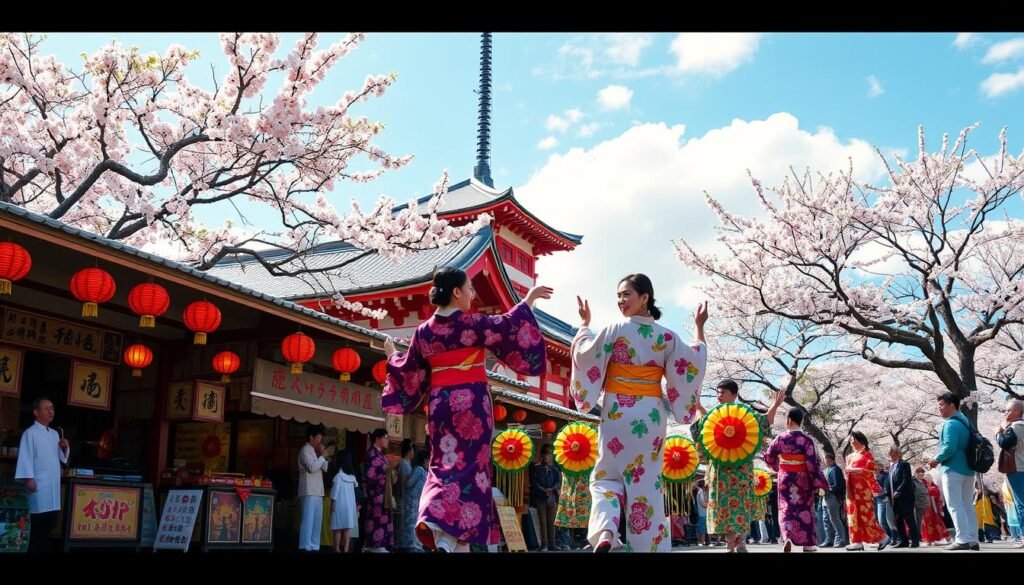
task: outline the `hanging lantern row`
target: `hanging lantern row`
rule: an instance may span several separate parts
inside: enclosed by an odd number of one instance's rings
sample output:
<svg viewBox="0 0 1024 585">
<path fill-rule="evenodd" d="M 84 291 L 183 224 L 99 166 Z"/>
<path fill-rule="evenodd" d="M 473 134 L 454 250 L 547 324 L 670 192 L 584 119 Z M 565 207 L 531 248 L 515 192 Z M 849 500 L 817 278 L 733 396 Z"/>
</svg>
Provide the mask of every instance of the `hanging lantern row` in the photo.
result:
<svg viewBox="0 0 1024 585">
<path fill-rule="evenodd" d="M 332 362 L 334 369 L 340 373 L 339 380 L 348 382 L 351 378 L 351 374 L 358 370 L 361 364 L 361 358 L 355 350 L 346 347 L 337 350 L 333 353 Z"/>
<path fill-rule="evenodd" d="M 222 317 L 220 309 L 212 303 L 205 300 L 190 303 L 183 312 L 183 320 L 188 329 L 194 332 L 194 345 L 206 345 L 207 339 L 207 334 L 211 333 L 217 330 L 221 323 Z"/>
<path fill-rule="evenodd" d="M 310 337 L 301 332 L 297 332 L 290 335 L 283 340 L 281 348 L 283 355 L 291 367 L 290 372 L 294 374 L 302 373 L 304 364 L 312 358 L 315 352 L 315 343 Z"/>
<path fill-rule="evenodd" d="M 526 420 L 527 416 L 527 411 L 520 409 L 518 409 L 513 412 L 513 420 L 518 423 L 521 423 Z"/>
<path fill-rule="evenodd" d="M 230 375 L 234 373 L 239 369 L 241 361 L 239 356 L 235 353 L 231 351 L 223 351 L 213 356 L 213 366 L 216 371 L 221 374 L 221 381 L 226 383 L 230 381 Z"/>
<path fill-rule="evenodd" d="M 372 375 L 376 382 L 382 385 L 385 383 L 387 376 L 387 360 L 383 359 L 377 362 L 372 369 Z"/>
<path fill-rule="evenodd" d="M 170 307 L 170 297 L 166 290 L 163 286 L 151 282 L 137 285 L 130 290 L 128 297 L 128 304 L 130 309 L 140 317 L 139 327 L 144 328 L 154 328 L 156 324 L 156 317 L 162 316 Z"/>
<path fill-rule="evenodd" d="M 82 317 L 87 318 L 98 318 L 98 305 L 108 301 L 113 297 L 116 291 L 116 285 L 111 275 L 102 269 L 94 267 L 89 267 L 78 271 L 70 279 L 70 290 L 77 300 L 83 302 Z"/>
<path fill-rule="evenodd" d="M 493 411 L 493 416 L 495 421 L 498 422 L 502 421 L 506 418 L 508 413 L 507 408 L 503 405 L 499 404 L 494 406 Z"/>
<path fill-rule="evenodd" d="M 25 248 L 12 242 L 0 242 L 0 295 L 10 295 L 12 291 L 12 283 L 26 276 L 32 267 L 31 257 Z"/>
<path fill-rule="evenodd" d="M 142 377 L 142 370 L 150 365 L 154 356 L 151 350 L 146 346 L 142 344 L 134 344 L 125 349 L 124 356 L 124 360 L 127 365 L 133 368 L 132 373 L 132 377 Z"/>
</svg>

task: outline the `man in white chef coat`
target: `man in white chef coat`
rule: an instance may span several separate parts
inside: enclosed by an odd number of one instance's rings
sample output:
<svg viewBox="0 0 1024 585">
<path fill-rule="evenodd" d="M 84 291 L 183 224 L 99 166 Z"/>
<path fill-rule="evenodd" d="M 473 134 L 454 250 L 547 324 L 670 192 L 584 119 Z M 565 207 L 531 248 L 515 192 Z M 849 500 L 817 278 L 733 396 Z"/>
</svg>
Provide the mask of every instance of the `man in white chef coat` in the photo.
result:
<svg viewBox="0 0 1024 585">
<path fill-rule="evenodd" d="M 34 424 L 23 432 L 19 448 L 15 479 L 23 482 L 29 493 L 28 499 L 31 522 L 30 531 L 29 552 L 50 552 L 50 535 L 57 521 L 61 504 L 60 497 L 61 463 L 67 463 L 70 443 L 49 426 L 55 415 L 54 404 L 48 398 L 39 397 L 33 403 Z"/>
</svg>

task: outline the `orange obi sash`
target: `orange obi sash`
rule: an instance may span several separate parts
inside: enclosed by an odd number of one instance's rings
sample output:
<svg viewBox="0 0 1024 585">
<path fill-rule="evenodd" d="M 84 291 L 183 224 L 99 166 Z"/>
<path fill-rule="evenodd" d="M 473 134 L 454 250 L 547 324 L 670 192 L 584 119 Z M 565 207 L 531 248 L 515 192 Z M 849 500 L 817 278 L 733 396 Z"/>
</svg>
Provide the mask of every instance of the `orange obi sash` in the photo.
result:
<svg viewBox="0 0 1024 585">
<path fill-rule="evenodd" d="M 662 397 L 661 381 L 664 374 L 664 368 L 656 366 L 639 366 L 611 363 L 608 368 L 604 390 L 611 393 L 638 396 Z"/>
<path fill-rule="evenodd" d="M 807 471 L 806 460 L 806 456 L 802 454 L 782 454 L 780 457 L 780 463 L 779 467 L 780 471 L 793 472 L 803 472 Z"/>
<path fill-rule="evenodd" d="M 485 353 L 482 348 L 471 347 L 441 353 L 428 357 L 427 360 L 431 368 L 430 386 L 434 387 L 481 382 L 486 382 Z"/>
</svg>

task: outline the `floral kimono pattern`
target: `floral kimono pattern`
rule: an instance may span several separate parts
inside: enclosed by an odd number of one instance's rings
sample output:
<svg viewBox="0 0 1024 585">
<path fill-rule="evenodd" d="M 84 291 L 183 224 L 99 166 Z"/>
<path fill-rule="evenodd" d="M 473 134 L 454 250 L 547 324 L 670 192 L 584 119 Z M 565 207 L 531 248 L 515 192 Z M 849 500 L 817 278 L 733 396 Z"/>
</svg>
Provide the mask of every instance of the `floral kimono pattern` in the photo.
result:
<svg viewBox="0 0 1024 585">
<path fill-rule="evenodd" d="M 816 489 L 827 489 L 829 486 L 823 474 L 816 451 L 813 439 L 800 431 L 788 431 L 775 438 L 765 453 L 764 458 L 769 467 L 778 472 L 778 500 L 780 529 L 783 539 L 791 540 L 793 544 L 801 546 L 815 546 L 817 542 L 814 507 L 814 495 Z M 796 469 L 802 466 L 787 463 L 795 460 L 803 460 L 802 470 Z"/>
<path fill-rule="evenodd" d="M 735 466 L 723 465 L 708 459 L 705 481 L 708 490 L 707 523 L 708 533 L 721 535 L 730 534 L 748 534 L 755 513 L 756 499 L 754 492 L 754 460 Z M 770 435 L 770 427 L 764 414 L 754 413 L 765 441 Z M 690 427 L 692 436 L 697 437 L 701 431 L 705 418 L 703 417 Z"/>
<path fill-rule="evenodd" d="M 429 408 L 428 427 L 431 455 L 428 476 L 420 498 L 417 526 L 432 525 L 464 542 L 487 545 L 498 541 L 498 526 L 491 488 L 493 472 L 490 449 L 493 427 L 492 402 L 486 380 L 444 386 L 432 384 L 429 358 L 452 351 L 473 348 L 487 349 L 510 368 L 521 374 L 535 376 L 546 372 L 546 351 L 540 329 L 530 307 L 520 302 L 504 315 L 487 315 L 457 311 L 447 316 L 435 315 L 417 327 L 407 352 L 396 352 L 388 359 L 386 384 L 382 396 L 383 411 L 394 414 L 410 414 L 420 408 L 425 397 Z M 423 531 L 417 532 L 424 541 Z"/>
<path fill-rule="evenodd" d="M 883 492 L 875 476 L 875 462 L 871 453 L 866 450 L 862 452 L 854 452 L 847 458 L 847 494 L 846 509 L 851 543 L 876 543 L 884 539 L 886 535 L 878 523 L 874 506 L 874 496 Z"/>
<path fill-rule="evenodd" d="M 580 412 L 589 412 L 595 404 L 601 405 L 598 460 L 591 476 L 590 491 L 592 503 L 588 527 L 588 539 L 595 548 L 603 531 L 619 534 L 620 513 L 625 506 L 627 550 L 638 552 L 670 551 L 670 525 L 664 505 L 663 488 L 660 471 L 668 415 L 670 411 L 678 422 L 689 422 L 693 417 L 699 388 L 705 372 L 707 353 L 704 344 L 685 345 L 676 334 L 647 317 L 634 316 L 610 326 L 596 333 L 585 327 L 579 329 L 572 346 L 573 360 L 570 393 Z M 664 384 L 658 397 L 605 392 L 606 374 L 612 364 L 664 367 Z"/>
<path fill-rule="evenodd" d="M 591 500 L 589 487 L 590 479 L 589 474 L 579 474 L 575 475 L 563 474 L 555 521 L 556 526 L 566 528 L 587 528 L 591 507 Z"/>
<path fill-rule="evenodd" d="M 391 509 L 385 507 L 385 499 L 388 477 L 388 461 L 384 453 L 375 447 L 371 447 L 367 453 L 365 495 L 367 499 L 367 505 L 365 521 L 366 547 L 375 548 L 389 548 L 393 546 L 393 527 Z"/>
</svg>

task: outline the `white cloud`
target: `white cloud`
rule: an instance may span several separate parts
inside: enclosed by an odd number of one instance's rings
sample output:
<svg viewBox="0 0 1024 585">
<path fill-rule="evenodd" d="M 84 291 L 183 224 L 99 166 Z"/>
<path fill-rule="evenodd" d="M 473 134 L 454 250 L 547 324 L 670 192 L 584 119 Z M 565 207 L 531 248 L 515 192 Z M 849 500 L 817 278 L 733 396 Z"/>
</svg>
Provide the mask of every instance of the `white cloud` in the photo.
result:
<svg viewBox="0 0 1024 585">
<path fill-rule="evenodd" d="M 545 127 L 548 131 L 557 132 L 561 132 L 563 133 L 568 130 L 570 124 L 569 121 L 555 114 L 548 115 L 545 125 Z"/>
<path fill-rule="evenodd" d="M 759 209 L 746 169 L 768 185 L 778 184 L 791 165 L 797 169 L 809 168 L 826 172 L 846 168 L 851 156 L 859 179 L 881 181 L 885 175 L 880 159 L 868 144 L 857 139 L 842 143 L 828 127 L 812 133 L 800 128 L 797 119 L 787 113 L 777 113 L 764 120 L 735 122 L 691 139 L 685 138 L 683 125 L 639 124 L 588 149 L 576 148 L 550 156 L 547 163 L 522 186 L 516 186 L 517 195 L 529 209 L 556 228 L 584 235 L 583 244 L 571 253 L 559 253 L 543 257 L 537 265 L 541 283 L 555 287 L 555 298 L 543 302 L 540 308 L 572 323 L 577 322 L 575 295 L 588 296 L 595 314 L 595 324 L 605 323 L 617 316 L 614 300 L 615 279 L 631 272 L 644 272 L 653 278 L 666 315 L 662 322 L 677 331 L 684 322 L 689 327 L 689 312 L 704 296 L 694 288 L 702 280 L 678 262 L 669 240 L 683 236 L 703 250 L 716 250 L 715 232 L 716 218 L 704 202 L 704 190 L 719 198 L 727 208 L 749 214 Z"/>
<path fill-rule="evenodd" d="M 1019 58 L 1024 56 L 1024 38 L 1015 38 L 1009 40 L 996 43 L 991 46 L 982 60 L 982 62 L 987 64 L 998 63 L 1005 61 Z"/>
<path fill-rule="evenodd" d="M 565 111 L 565 115 L 566 119 L 571 123 L 575 123 L 581 120 L 584 116 L 583 112 L 577 108 L 573 108 Z"/>
<path fill-rule="evenodd" d="M 678 72 L 704 74 L 716 77 L 720 77 L 730 72 L 746 62 L 752 60 L 763 34 L 758 33 L 681 33 L 671 42 L 670 51 L 676 56 L 677 62 L 676 67 Z"/>
<path fill-rule="evenodd" d="M 585 138 L 595 135 L 600 128 L 601 124 L 596 122 L 593 122 L 581 125 L 578 132 L 578 137 Z"/>
<path fill-rule="evenodd" d="M 979 42 L 982 37 L 976 33 L 958 33 L 952 45 L 958 49 L 963 50 Z"/>
<path fill-rule="evenodd" d="M 612 33 L 603 35 L 608 43 L 604 50 L 604 54 L 611 62 L 622 65 L 637 66 L 642 52 L 652 44 L 652 35 L 648 34 L 628 33 Z"/>
<path fill-rule="evenodd" d="M 623 85 L 609 85 L 599 91 L 597 96 L 600 107 L 605 110 L 614 110 L 628 107 L 634 94 L 634 91 Z"/>
<path fill-rule="evenodd" d="M 1001 96 L 1024 87 L 1024 67 L 1022 67 L 1015 73 L 999 73 L 993 74 L 981 82 L 980 87 L 981 91 L 988 97 L 993 98 Z"/>
<path fill-rule="evenodd" d="M 549 136 L 539 141 L 536 148 L 543 150 L 549 150 L 555 147 L 558 143 L 558 139 L 553 136 Z"/>
<path fill-rule="evenodd" d="M 866 78 L 869 85 L 869 97 L 874 98 L 879 96 L 885 93 L 885 91 L 877 77 L 873 75 L 870 75 Z"/>
</svg>

